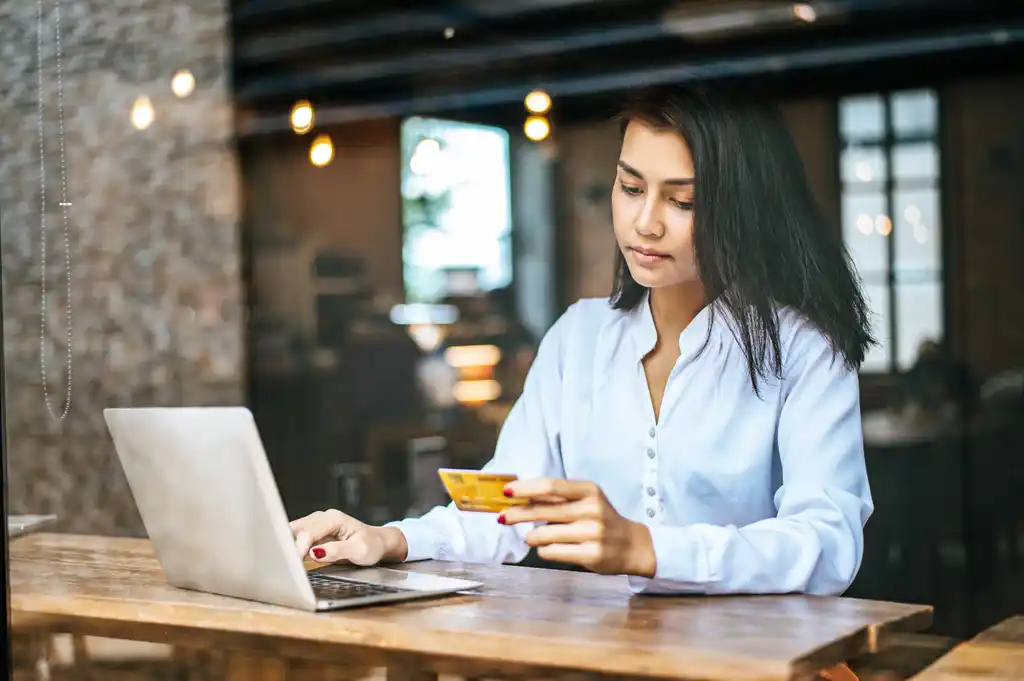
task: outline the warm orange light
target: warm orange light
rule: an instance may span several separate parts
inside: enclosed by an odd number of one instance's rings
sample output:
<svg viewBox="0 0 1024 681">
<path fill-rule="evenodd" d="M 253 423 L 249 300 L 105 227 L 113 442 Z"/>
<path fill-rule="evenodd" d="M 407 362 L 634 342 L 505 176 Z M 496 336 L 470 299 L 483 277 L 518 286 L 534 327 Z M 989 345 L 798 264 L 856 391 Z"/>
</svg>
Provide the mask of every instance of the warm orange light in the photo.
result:
<svg viewBox="0 0 1024 681">
<path fill-rule="evenodd" d="M 810 5 L 805 3 L 798 3 L 793 5 L 793 14 L 800 20 L 809 23 L 816 21 L 817 15 L 815 9 Z"/>
<path fill-rule="evenodd" d="M 445 350 L 445 360 L 451 367 L 459 369 L 484 366 L 489 367 L 496 365 L 501 359 L 501 350 L 493 345 L 478 345 L 476 346 L 454 346 Z"/>
<path fill-rule="evenodd" d="M 536 115 L 528 118 L 524 124 L 524 134 L 531 140 L 537 142 L 541 141 L 547 138 L 550 133 L 550 125 L 548 121 L 544 116 Z"/>
<path fill-rule="evenodd" d="M 888 236 L 892 231 L 893 226 L 891 219 L 886 215 L 880 214 L 875 217 L 875 231 L 882 236 Z"/>
<path fill-rule="evenodd" d="M 466 381 L 477 381 L 486 380 L 494 378 L 494 366 L 476 366 L 463 368 L 458 370 L 459 378 Z"/>
<path fill-rule="evenodd" d="M 542 90 L 534 90 L 526 96 L 524 103 L 527 110 L 534 114 L 544 114 L 550 109 L 552 101 L 549 95 Z"/>
<path fill-rule="evenodd" d="M 453 393 L 456 400 L 461 403 L 481 403 L 493 401 L 499 397 L 501 393 L 500 385 L 495 380 L 480 380 L 476 381 L 460 381 L 454 386 Z"/>
<path fill-rule="evenodd" d="M 334 154 L 334 148 L 331 139 L 328 135 L 324 134 L 317 137 L 311 146 L 310 151 L 310 159 L 313 164 L 318 167 L 322 167 L 327 165 L 333 160 Z"/>
<path fill-rule="evenodd" d="M 304 134 L 310 131 L 314 125 L 315 117 L 314 111 L 312 105 L 306 100 L 300 100 L 293 105 L 290 116 L 290 122 L 293 129 L 297 134 Z"/>
<path fill-rule="evenodd" d="M 196 83 L 194 76 L 189 70 L 185 69 L 177 71 L 171 80 L 171 87 L 174 94 L 179 98 L 186 98 L 194 91 Z"/>
<path fill-rule="evenodd" d="M 149 98 L 143 95 L 137 98 L 134 103 L 131 113 L 131 121 L 134 127 L 139 130 L 145 130 L 153 123 L 155 116 L 154 108 Z"/>
</svg>

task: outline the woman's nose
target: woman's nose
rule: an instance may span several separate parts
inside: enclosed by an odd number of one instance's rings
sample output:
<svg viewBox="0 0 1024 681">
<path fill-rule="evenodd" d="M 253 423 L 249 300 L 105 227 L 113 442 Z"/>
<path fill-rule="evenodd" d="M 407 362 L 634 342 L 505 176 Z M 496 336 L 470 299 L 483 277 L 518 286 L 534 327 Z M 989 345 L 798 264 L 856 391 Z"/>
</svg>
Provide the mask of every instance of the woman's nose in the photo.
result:
<svg viewBox="0 0 1024 681">
<path fill-rule="evenodd" d="M 635 223 L 635 230 L 639 235 L 650 238 L 658 238 L 663 235 L 664 230 L 659 217 L 655 200 L 649 200 L 644 206 Z"/>
</svg>

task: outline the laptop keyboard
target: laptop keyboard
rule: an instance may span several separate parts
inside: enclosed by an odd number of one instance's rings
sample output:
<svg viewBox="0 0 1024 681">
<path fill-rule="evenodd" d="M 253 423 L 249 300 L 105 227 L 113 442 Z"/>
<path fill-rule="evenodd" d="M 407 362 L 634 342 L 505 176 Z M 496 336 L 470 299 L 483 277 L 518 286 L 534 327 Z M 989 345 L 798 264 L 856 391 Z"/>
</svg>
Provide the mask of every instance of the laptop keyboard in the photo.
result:
<svg viewBox="0 0 1024 681">
<path fill-rule="evenodd" d="M 311 572 L 309 579 L 316 597 L 321 600 L 345 600 L 380 595 L 402 593 L 408 590 L 399 588 L 362 582 L 334 577 L 326 577 Z"/>
</svg>

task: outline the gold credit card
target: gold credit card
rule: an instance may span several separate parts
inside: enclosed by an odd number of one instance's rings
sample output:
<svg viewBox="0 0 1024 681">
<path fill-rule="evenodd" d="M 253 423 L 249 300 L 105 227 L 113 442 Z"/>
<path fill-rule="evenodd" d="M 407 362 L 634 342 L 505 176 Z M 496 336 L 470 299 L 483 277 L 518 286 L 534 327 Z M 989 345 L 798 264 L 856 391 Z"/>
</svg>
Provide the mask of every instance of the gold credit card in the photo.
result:
<svg viewBox="0 0 1024 681">
<path fill-rule="evenodd" d="M 496 513 L 515 505 L 526 505 L 526 499 L 514 499 L 504 496 L 503 490 L 507 484 L 517 479 L 516 475 L 484 473 L 472 470 L 450 469 L 439 469 L 438 473 L 447 491 L 457 508 L 464 511 Z"/>
</svg>

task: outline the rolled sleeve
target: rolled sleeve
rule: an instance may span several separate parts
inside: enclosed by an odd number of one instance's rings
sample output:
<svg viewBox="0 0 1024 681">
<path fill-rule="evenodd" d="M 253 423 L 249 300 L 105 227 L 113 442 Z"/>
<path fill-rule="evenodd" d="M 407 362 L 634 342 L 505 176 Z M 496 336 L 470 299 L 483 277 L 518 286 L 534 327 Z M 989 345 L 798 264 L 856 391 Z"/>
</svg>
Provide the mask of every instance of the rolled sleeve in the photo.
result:
<svg viewBox="0 0 1024 681">
<path fill-rule="evenodd" d="M 560 453 L 561 384 L 565 337 L 572 318 L 573 307 L 569 308 L 547 333 L 541 343 L 535 360 L 528 373 L 523 392 L 511 410 L 501 429 L 493 458 L 483 467 L 484 471 L 500 474 L 514 474 L 521 478 L 552 477 L 564 476 Z M 434 508 L 420 518 L 402 520 L 388 524 L 402 531 L 408 545 L 407 561 L 428 559 L 453 560 L 482 563 L 495 562 L 519 562 L 530 550 L 524 538 L 531 528 L 527 523 L 507 528 L 498 524 L 493 514 L 464 512 L 450 504 Z"/>
</svg>

